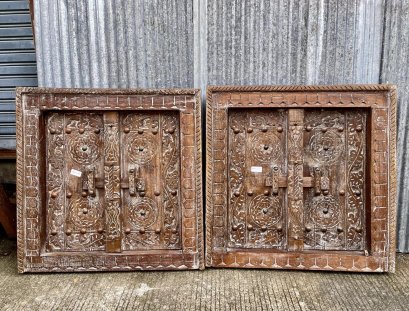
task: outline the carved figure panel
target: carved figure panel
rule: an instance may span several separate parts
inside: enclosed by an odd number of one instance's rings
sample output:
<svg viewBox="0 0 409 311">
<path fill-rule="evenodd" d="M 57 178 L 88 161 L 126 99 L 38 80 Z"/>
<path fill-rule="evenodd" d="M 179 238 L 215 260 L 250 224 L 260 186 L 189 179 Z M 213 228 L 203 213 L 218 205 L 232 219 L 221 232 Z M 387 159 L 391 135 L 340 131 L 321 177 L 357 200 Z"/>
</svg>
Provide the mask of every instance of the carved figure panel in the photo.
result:
<svg viewBox="0 0 409 311">
<path fill-rule="evenodd" d="M 127 250 L 154 249 L 177 249 L 181 248 L 180 172 L 180 138 L 179 119 L 177 113 L 168 112 L 154 113 L 142 112 L 144 113 L 129 113 L 121 115 L 121 165 L 124 230 L 122 242 L 122 249 Z"/>
<path fill-rule="evenodd" d="M 250 110 L 230 110 L 229 115 L 229 127 L 228 131 L 229 137 L 229 217 L 228 223 L 229 241 L 228 246 L 240 248 L 282 248 L 286 240 L 286 214 L 285 210 L 286 192 L 282 180 L 286 173 L 286 138 L 287 118 L 285 110 L 267 111 L 260 109 Z"/>
</svg>

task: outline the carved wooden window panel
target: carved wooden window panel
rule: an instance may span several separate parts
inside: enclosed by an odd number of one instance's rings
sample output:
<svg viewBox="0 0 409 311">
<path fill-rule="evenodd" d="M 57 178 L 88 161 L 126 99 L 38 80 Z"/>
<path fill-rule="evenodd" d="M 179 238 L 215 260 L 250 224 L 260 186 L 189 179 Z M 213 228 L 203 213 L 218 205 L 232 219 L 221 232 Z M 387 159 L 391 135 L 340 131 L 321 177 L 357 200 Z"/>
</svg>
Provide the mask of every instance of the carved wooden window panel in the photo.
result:
<svg viewBox="0 0 409 311">
<path fill-rule="evenodd" d="M 200 95 L 198 90 L 84 90 L 22 88 L 18 90 L 17 102 L 19 155 L 18 160 L 18 190 L 19 194 L 18 215 L 19 236 L 18 241 L 19 272 L 116 270 L 149 269 L 194 269 L 203 268 L 202 255 L 201 221 L 202 215 L 201 196 Z"/>
<path fill-rule="evenodd" d="M 208 94 L 207 119 L 207 232 L 206 265 L 218 267 L 280 268 L 301 269 L 364 271 L 394 271 L 395 233 L 395 208 L 394 204 L 395 182 L 394 172 L 395 132 L 395 88 L 388 85 L 370 85 L 366 86 L 278 87 L 210 87 Z"/>
</svg>

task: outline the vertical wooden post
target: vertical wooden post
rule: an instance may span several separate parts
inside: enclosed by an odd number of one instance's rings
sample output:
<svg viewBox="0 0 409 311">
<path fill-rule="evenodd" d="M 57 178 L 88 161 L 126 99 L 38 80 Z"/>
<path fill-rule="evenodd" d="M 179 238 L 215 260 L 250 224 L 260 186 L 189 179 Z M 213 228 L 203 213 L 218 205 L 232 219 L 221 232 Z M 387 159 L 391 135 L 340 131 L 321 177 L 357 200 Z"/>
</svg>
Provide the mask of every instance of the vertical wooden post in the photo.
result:
<svg viewBox="0 0 409 311">
<path fill-rule="evenodd" d="M 288 251 L 302 251 L 304 243 L 303 216 L 303 133 L 304 109 L 289 109 L 288 114 L 289 125 L 288 142 Z"/>
<path fill-rule="evenodd" d="M 104 161 L 105 207 L 105 220 L 106 242 L 106 252 L 121 252 L 121 215 L 120 211 L 121 201 L 120 176 L 119 127 L 119 114 L 116 112 L 108 112 L 104 114 Z"/>
</svg>

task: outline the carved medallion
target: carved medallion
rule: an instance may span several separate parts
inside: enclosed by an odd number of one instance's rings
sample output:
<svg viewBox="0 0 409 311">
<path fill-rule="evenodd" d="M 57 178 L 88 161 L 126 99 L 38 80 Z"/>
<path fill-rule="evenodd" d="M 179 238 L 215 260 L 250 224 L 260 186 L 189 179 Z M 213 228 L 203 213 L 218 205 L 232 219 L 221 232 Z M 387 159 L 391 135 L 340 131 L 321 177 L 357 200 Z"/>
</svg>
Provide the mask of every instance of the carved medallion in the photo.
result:
<svg viewBox="0 0 409 311">
<path fill-rule="evenodd" d="M 262 227 L 270 228 L 279 221 L 281 220 L 282 214 L 282 204 L 278 196 L 270 196 L 260 195 L 255 197 L 251 201 L 249 205 L 249 213 L 252 223 L 256 224 L 257 226 Z"/>
<path fill-rule="evenodd" d="M 128 151 L 130 160 L 134 163 L 139 164 L 146 164 L 150 162 L 155 155 L 157 146 L 155 140 L 152 136 L 145 135 L 141 135 L 136 133 L 137 134 L 131 134 L 127 140 Z"/>
<path fill-rule="evenodd" d="M 156 222 L 158 215 L 158 208 L 155 202 L 148 198 L 140 198 L 132 197 L 129 202 L 128 209 L 129 213 L 128 214 L 128 218 L 130 222 L 133 226 L 135 228 L 145 227 L 149 227 Z"/>
<path fill-rule="evenodd" d="M 334 131 L 328 131 L 324 133 L 321 131 L 317 131 L 311 138 L 308 145 L 309 147 L 309 151 L 314 159 L 318 161 L 322 161 L 323 163 L 330 164 L 336 162 L 342 154 L 344 149 L 342 136 Z"/>
<path fill-rule="evenodd" d="M 333 196 L 329 195 L 327 196 L 318 196 L 314 197 L 307 207 L 308 215 L 310 221 L 321 228 L 330 227 L 334 227 L 339 223 L 340 209 L 339 205 Z"/>
</svg>

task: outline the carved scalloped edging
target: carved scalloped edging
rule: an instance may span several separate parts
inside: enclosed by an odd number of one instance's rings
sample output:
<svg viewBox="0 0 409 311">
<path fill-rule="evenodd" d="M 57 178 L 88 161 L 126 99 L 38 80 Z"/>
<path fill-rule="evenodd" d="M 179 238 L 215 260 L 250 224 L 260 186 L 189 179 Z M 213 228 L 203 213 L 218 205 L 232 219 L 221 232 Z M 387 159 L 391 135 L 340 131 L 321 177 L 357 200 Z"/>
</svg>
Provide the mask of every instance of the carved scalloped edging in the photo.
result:
<svg viewBox="0 0 409 311">
<path fill-rule="evenodd" d="M 16 177 L 17 187 L 16 191 L 17 207 L 17 254 L 18 272 L 21 273 L 24 271 L 24 237 L 23 216 L 23 183 L 24 179 L 23 162 L 24 155 L 23 154 L 23 116 L 22 89 L 17 89 L 16 92 L 16 158 L 17 156 L 16 163 Z"/>
<path fill-rule="evenodd" d="M 17 178 L 18 184 L 17 188 L 18 242 L 18 272 L 39 272 L 62 271 L 70 272 L 75 271 L 106 271 L 110 269 L 117 271 L 140 270 L 165 270 L 204 269 L 203 257 L 202 220 L 203 207 L 201 187 L 202 183 L 201 160 L 201 117 L 200 90 L 196 89 L 135 89 L 131 90 L 123 89 L 68 89 L 30 88 L 17 88 L 17 107 L 16 111 L 17 119 Z M 185 100 L 179 100 L 159 107 L 158 105 L 145 107 L 144 109 L 165 110 L 176 110 L 191 113 L 195 119 L 189 126 L 195 126 L 193 140 L 196 146 L 192 160 L 195 167 L 195 176 L 190 176 L 195 179 L 197 191 L 196 198 L 195 216 L 197 221 L 197 231 L 194 236 L 195 240 L 193 248 L 197 251 L 186 253 L 174 254 L 169 257 L 165 251 L 156 262 L 142 261 L 143 255 L 135 254 L 124 254 L 108 257 L 114 260 L 109 267 L 92 266 L 86 261 L 87 255 L 83 253 L 79 254 L 64 254 L 50 256 L 46 253 L 26 257 L 26 227 L 24 199 L 25 195 L 24 186 L 26 173 L 24 172 L 25 158 L 24 115 L 32 109 L 39 113 L 40 100 L 32 103 L 26 108 L 23 102 L 24 94 L 31 95 L 51 95 L 55 94 L 58 99 L 74 94 L 111 96 L 150 95 L 154 98 L 155 96 L 176 95 L 185 95 Z M 96 107 L 96 110 L 117 109 L 117 105 L 111 101 L 102 107 Z M 117 264 L 128 257 L 133 259 L 133 264 L 128 266 Z M 60 109 L 65 103 L 55 105 L 51 102 L 45 109 Z M 138 108 L 134 103 L 129 107 L 136 110 L 143 109 L 138 103 Z M 98 261 L 105 260 L 102 253 L 94 258 Z M 80 111 L 82 107 L 72 107 L 72 110 Z M 84 260 L 85 268 L 77 265 Z M 185 101 L 189 95 L 189 102 Z M 151 259 L 156 255 L 150 255 Z M 71 108 L 68 104 L 67 108 Z"/>
<path fill-rule="evenodd" d="M 396 120 L 397 100 L 397 86 L 391 86 L 389 90 L 390 92 L 389 115 L 390 115 L 389 142 L 389 150 L 390 154 L 389 159 L 390 159 L 389 166 L 389 179 L 389 217 L 388 221 L 390 225 L 389 230 L 389 252 L 388 256 L 389 260 L 387 265 L 389 272 L 395 272 L 396 240 L 396 196 L 397 192 L 396 159 L 396 138 L 397 134 L 396 130 L 396 126 L 397 118 Z"/>
<path fill-rule="evenodd" d="M 238 92 L 263 92 L 261 91 L 274 92 L 287 91 L 291 92 L 298 91 L 309 91 L 313 92 L 320 91 L 391 91 L 395 87 L 390 84 L 366 84 L 344 85 L 338 85 L 278 85 L 242 86 L 233 86 L 229 85 L 223 86 L 208 86 L 207 93 L 209 99 L 209 93 L 220 92 L 229 92 L 233 91 Z"/>
<path fill-rule="evenodd" d="M 389 167 L 389 184 L 388 211 L 389 235 L 387 239 L 389 243 L 389 248 L 386 259 L 382 271 L 395 272 L 396 234 L 396 86 L 388 84 L 380 84 L 378 85 L 314 85 L 300 86 L 301 85 L 284 86 L 208 86 L 207 90 L 206 119 L 206 188 L 206 266 L 220 266 L 214 261 L 213 254 L 212 235 L 213 229 L 213 191 L 212 186 L 213 168 L 211 164 L 213 162 L 212 135 L 213 127 L 212 120 L 215 107 L 213 101 L 213 93 L 232 92 L 293 92 L 297 91 L 308 92 L 318 92 L 323 91 L 328 92 L 357 91 L 388 92 L 390 100 L 389 107 L 389 122 L 390 126 L 389 147 L 390 156 Z M 286 104 L 282 107 L 291 107 L 291 104 Z M 304 104 L 300 103 L 299 107 L 302 108 Z M 220 108 L 225 110 L 228 106 Z M 356 271 L 368 271 L 358 269 Z"/>
<path fill-rule="evenodd" d="M 323 254 L 325 255 L 311 254 L 306 255 L 304 254 L 296 257 L 291 257 L 285 254 L 276 254 L 273 256 L 269 256 L 264 253 L 245 254 L 248 256 L 237 256 L 234 254 L 225 254 L 215 253 L 216 260 L 212 267 L 223 268 L 236 268 L 281 269 L 309 270 L 330 271 L 363 272 L 385 272 L 388 263 L 386 258 L 382 257 L 372 257 L 348 255 L 340 256 Z M 373 265 L 372 269 L 369 265 Z"/>
<path fill-rule="evenodd" d="M 16 89 L 20 94 L 20 96 L 27 93 L 34 94 L 39 94 L 43 95 L 50 94 L 76 94 L 99 95 L 195 95 L 201 90 L 197 89 L 188 89 L 184 88 L 176 89 L 141 89 L 143 88 L 127 89 L 101 88 L 100 89 L 94 88 L 57 88 L 35 87 L 17 87 Z"/>
<path fill-rule="evenodd" d="M 201 92 L 200 90 L 195 93 L 196 105 L 195 116 L 195 130 L 196 156 L 196 182 L 197 216 L 197 229 L 198 249 L 199 269 L 202 270 L 205 268 L 204 257 L 203 224 L 203 207 L 202 178 L 202 138 L 201 101 Z"/>
<path fill-rule="evenodd" d="M 30 262 L 30 259 L 27 259 L 26 266 L 21 272 L 82 272 L 105 271 L 124 271 L 147 270 L 176 270 L 197 269 L 196 261 L 197 263 L 198 254 L 156 255 L 150 255 L 146 254 L 138 256 L 130 255 L 78 255 L 74 253 L 68 257 L 40 257 L 40 261 L 36 256 L 33 259 L 35 263 Z M 155 260 L 154 262 L 148 263 L 148 257 Z M 106 263 L 116 263 L 112 265 Z"/>
<path fill-rule="evenodd" d="M 213 109 L 212 88 L 208 87 L 207 91 L 206 108 L 206 205 L 205 203 L 206 209 L 205 213 L 206 217 L 206 228 L 205 235 L 206 244 L 205 246 L 206 254 L 205 258 L 206 266 L 212 266 L 212 248 L 213 250 L 212 241 L 213 215 L 212 185 L 213 167 L 211 164 L 213 160 L 212 151 L 212 119 Z"/>
</svg>

